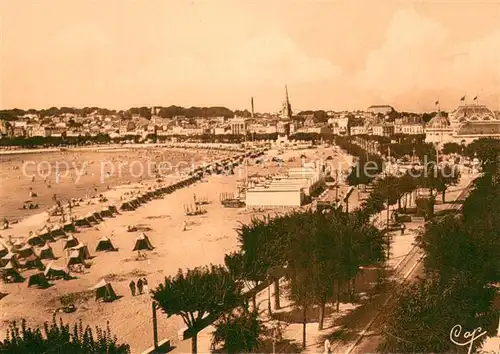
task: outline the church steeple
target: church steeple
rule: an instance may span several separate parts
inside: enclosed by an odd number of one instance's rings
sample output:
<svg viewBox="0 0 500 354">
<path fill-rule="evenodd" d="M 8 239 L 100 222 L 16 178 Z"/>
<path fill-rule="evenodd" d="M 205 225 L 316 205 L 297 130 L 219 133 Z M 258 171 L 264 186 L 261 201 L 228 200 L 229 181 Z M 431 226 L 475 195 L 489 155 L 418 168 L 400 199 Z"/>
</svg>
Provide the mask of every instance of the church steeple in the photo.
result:
<svg viewBox="0 0 500 354">
<path fill-rule="evenodd" d="M 285 85 L 285 100 L 283 103 L 283 104 L 281 112 L 281 118 L 286 119 L 291 119 L 292 117 L 292 110 L 291 105 L 289 99 L 287 85 Z"/>
</svg>

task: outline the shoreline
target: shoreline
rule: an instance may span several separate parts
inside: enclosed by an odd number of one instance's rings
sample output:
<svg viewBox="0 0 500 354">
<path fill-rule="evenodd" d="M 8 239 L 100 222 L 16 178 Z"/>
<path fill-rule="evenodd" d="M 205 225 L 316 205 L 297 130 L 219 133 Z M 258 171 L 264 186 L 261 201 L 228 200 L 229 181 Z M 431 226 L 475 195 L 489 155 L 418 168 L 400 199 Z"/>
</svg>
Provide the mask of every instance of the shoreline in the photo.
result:
<svg viewBox="0 0 500 354">
<path fill-rule="evenodd" d="M 69 198 L 72 200 L 77 200 L 79 208 L 73 210 L 73 216 L 79 216 L 96 213 L 95 208 L 101 207 L 98 213 L 113 208 L 119 211 L 124 203 L 128 202 L 130 203 L 139 198 L 144 198 L 146 202 L 152 199 L 160 199 L 166 195 L 170 194 L 172 190 L 188 186 L 193 183 L 202 179 L 207 171 L 212 171 L 218 166 L 231 166 L 236 167 L 246 155 L 251 155 L 256 150 L 250 150 L 246 153 L 242 153 L 220 159 L 216 158 L 195 168 L 189 167 L 175 174 L 163 176 L 161 183 L 154 179 L 149 179 L 138 182 L 131 182 L 114 186 L 108 190 L 95 196 L 90 196 L 86 198 Z M 39 224 L 43 221 L 50 221 L 45 224 L 51 224 L 50 219 L 50 212 L 56 207 L 55 203 L 36 213 L 11 222 L 8 229 L 2 229 L 0 232 L 5 233 L 14 238 L 19 238 L 19 232 L 15 232 L 17 228 L 25 229 L 30 225 Z M 25 230 L 20 234 L 28 235 L 30 231 L 36 232 L 45 228 L 44 226 L 38 228 L 29 230 Z M 96 199 L 100 199 L 100 195 L 107 201 L 94 203 Z M 65 222 L 54 222 L 61 226 Z M 152 198 L 160 194 L 158 198 Z M 93 206 L 91 209 L 86 206 Z M 64 209 L 68 208 L 63 205 Z M 143 205 L 142 201 L 139 205 Z"/>
<path fill-rule="evenodd" d="M 63 152 L 67 151 L 72 152 L 86 152 L 90 151 L 94 152 L 105 151 L 128 151 L 132 149 L 143 149 L 166 148 L 195 149 L 209 149 L 231 151 L 244 151 L 240 144 L 214 143 L 187 143 L 156 143 L 134 144 L 116 144 L 104 145 L 65 147 L 38 148 L 30 149 L 24 148 L 8 150 L 9 149 L 0 149 L 0 155 L 34 154 L 57 152 Z"/>
</svg>

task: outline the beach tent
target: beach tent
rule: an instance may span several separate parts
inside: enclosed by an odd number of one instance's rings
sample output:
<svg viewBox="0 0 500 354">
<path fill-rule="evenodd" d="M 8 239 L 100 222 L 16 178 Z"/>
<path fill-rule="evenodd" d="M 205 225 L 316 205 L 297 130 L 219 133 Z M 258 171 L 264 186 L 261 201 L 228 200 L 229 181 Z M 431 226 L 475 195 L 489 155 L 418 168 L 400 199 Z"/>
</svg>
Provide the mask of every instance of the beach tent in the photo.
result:
<svg viewBox="0 0 500 354">
<path fill-rule="evenodd" d="M 46 268 L 44 272 L 45 277 L 48 279 L 57 279 L 61 278 L 66 279 L 66 280 L 70 278 L 69 274 L 67 273 L 65 269 L 53 265 L 52 261 Z"/>
<path fill-rule="evenodd" d="M 44 246 L 38 249 L 38 257 L 41 259 L 55 259 L 55 256 L 52 249 L 50 245 L 46 244 Z"/>
<path fill-rule="evenodd" d="M 107 282 L 107 281 L 103 279 L 97 284 L 91 288 L 89 289 L 91 290 L 95 290 L 95 301 L 97 301 L 101 300 L 105 302 L 110 302 L 118 298 L 111 284 Z"/>
<path fill-rule="evenodd" d="M 117 209 L 114 205 L 109 206 L 108 208 L 110 211 L 111 212 L 115 214 L 119 214 L 118 210 Z"/>
<path fill-rule="evenodd" d="M 25 268 L 36 268 L 42 270 L 46 269 L 45 268 L 39 257 L 34 254 L 33 254 L 28 257 L 22 260 L 21 265 Z"/>
<path fill-rule="evenodd" d="M 75 232 L 76 230 L 76 229 L 72 222 L 69 221 L 67 222 L 63 225 L 63 231 L 68 232 Z"/>
<path fill-rule="evenodd" d="M 151 243 L 147 235 L 144 234 L 146 233 L 141 233 L 141 235 L 136 238 L 135 247 L 134 245 L 133 251 L 149 250 L 153 250 L 154 248 Z"/>
<path fill-rule="evenodd" d="M 127 202 L 122 203 L 121 207 L 120 208 L 121 210 L 126 211 L 132 211 L 136 209 L 131 205 L 131 203 L 127 201 Z"/>
<path fill-rule="evenodd" d="M 52 236 L 50 237 L 65 237 L 66 235 L 66 234 L 64 230 L 64 226 L 61 226 L 58 224 L 54 226 L 49 234 Z"/>
<path fill-rule="evenodd" d="M 73 252 L 73 251 L 77 251 L 79 254 L 79 255 L 83 260 L 90 259 L 91 257 L 87 246 L 83 244 L 79 244 L 76 246 L 71 248 L 70 250 Z"/>
<path fill-rule="evenodd" d="M 40 288 L 46 288 L 50 287 L 50 285 L 47 279 L 44 274 L 45 273 L 39 272 L 41 273 L 37 273 L 30 276 L 28 282 L 28 287 L 35 286 L 39 287 Z"/>
<path fill-rule="evenodd" d="M 112 217 L 113 215 L 112 210 L 111 212 L 110 208 L 103 208 L 100 212 L 100 216 L 101 218 L 108 217 Z"/>
<path fill-rule="evenodd" d="M 5 244 L 1 243 L 0 244 L 0 257 L 3 257 L 9 253 L 8 247 Z"/>
<path fill-rule="evenodd" d="M 76 226 L 85 227 L 90 227 L 92 226 L 90 222 L 85 218 L 79 218 L 75 220 L 75 224 Z"/>
<path fill-rule="evenodd" d="M 9 253 L 2 257 L 1 260 L 0 264 L 3 266 L 4 266 L 10 262 L 14 265 L 16 269 L 20 267 L 20 265 L 17 258 L 17 254 L 13 253 L 14 252 L 9 252 Z"/>
<path fill-rule="evenodd" d="M 92 215 L 94 219 L 95 219 L 98 224 L 99 222 L 104 220 L 98 212 L 94 212 Z"/>
<path fill-rule="evenodd" d="M 1 275 L 2 273 L 2 278 L 4 282 L 20 282 L 24 281 L 24 279 L 17 270 L 13 263 L 9 261 L 4 267 L 0 269 Z"/>
<path fill-rule="evenodd" d="M 72 251 L 69 257 L 68 262 L 67 264 L 68 268 L 73 265 L 80 264 L 86 265 L 85 264 L 84 259 L 80 257 L 80 252 L 76 250 Z"/>
<path fill-rule="evenodd" d="M 74 247 L 78 245 L 79 243 L 78 239 L 72 235 L 70 235 L 66 240 L 63 249 L 66 249 Z"/>
<path fill-rule="evenodd" d="M 32 246 L 28 244 L 25 244 L 24 246 L 19 249 L 18 248 L 17 254 L 18 252 L 18 258 L 20 259 L 29 257 L 35 254 Z"/>
<path fill-rule="evenodd" d="M 28 244 L 32 246 L 42 246 L 46 243 L 45 242 L 39 235 L 35 234 L 35 235 L 30 236 L 27 241 Z"/>
<path fill-rule="evenodd" d="M 113 245 L 111 241 L 108 237 L 105 236 L 100 239 L 96 248 L 96 252 L 101 251 L 115 251 L 116 249 Z"/>
<path fill-rule="evenodd" d="M 24 246 L 24 243 L 19 239 L 17 239 L 12 246 L 12 251 L 16 252 L 18 250 Z"/>
</svg>

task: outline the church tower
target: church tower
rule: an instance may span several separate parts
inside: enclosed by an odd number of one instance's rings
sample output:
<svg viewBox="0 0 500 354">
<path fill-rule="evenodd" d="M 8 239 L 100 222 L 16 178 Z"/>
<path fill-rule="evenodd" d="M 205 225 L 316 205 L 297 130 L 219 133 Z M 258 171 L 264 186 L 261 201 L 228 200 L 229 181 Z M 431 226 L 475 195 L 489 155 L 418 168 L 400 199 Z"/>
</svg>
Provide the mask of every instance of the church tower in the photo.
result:
<svg viewBox="0 0 500 354">
<path fill-rule="evenodd" d="M 289 99 L 287 87 L 285 84 L 285 99 L 283 103 L 281 112 L 280 117 L 283 119 L 291 119 L 292 117 L 292 110 L 291 105 Z"/>
</svg>

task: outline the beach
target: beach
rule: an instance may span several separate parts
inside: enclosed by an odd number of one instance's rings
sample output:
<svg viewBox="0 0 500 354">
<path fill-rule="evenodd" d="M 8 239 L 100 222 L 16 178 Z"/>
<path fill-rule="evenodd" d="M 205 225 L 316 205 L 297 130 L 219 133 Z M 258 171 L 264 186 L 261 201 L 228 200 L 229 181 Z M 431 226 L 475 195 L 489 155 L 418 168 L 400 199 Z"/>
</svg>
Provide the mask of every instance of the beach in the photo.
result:
<svg viewBox="0 0 500 354">
<path fill-rule="evenodd" d="M 27 287 L 27 282 L 1 285 L 0 291 L 9 294 L 2 299 L 2 337 L 9 321 L 25 318 L 29 324 L 37 326 L 52 318 L 53 311 L 62 306 L 61 297 L 71 297 L 75 299 L 76 312 L 71 313 L 57 313 L 66 322 L 74 323 L 81 319 L 85 324 L 105 326 L 107 321 L 119 340 L 130 344 L 133 353 L 138 353 L 152 345 L 151 298 L 146 295 L 132 297 L 128 285 L 131 280 L 146 277 L 151 290 L 166 276 L 176 274 L 178 270 L 200 266 L 223 263 L 225 254 L 239 249 L 236 230 L 240 224 L 249 222 L 253 216 L 268 215 L 287 210 L 274 209 L 254 211 L 243 208 L 224 208 L 219 201 L 221 193 L 236 193 L 239 185 L 246 174 L 251 176 L 257 174 L 263 175 L 284 172 L 287 168 L 301 166 L 300 155 L 306 155 L 308 161 L 324 158 L 328 152 L 318 149 L 289 151 L 279 155 L 285 163 L 271 162 L 272 157 L 278 155 L 277 151 L 270 150 L 262 157 L 265 162 L 257 164 L 251 158 L 247 170 L 242 166 L 236 167 L 234 175 L 211 175 L 187 187 L 178 189 L 160 199 L 155 199 L 131 211 L 123 211 L 93 227 L 80 229 L 74 236 L 83 244 L 87 246 L 93 258 L 89 260 L 90 266 L 82 273 L 75 274 L 77 279 L 52 281 L 54 285 L 45 290 Z M 120 298 L 112 303 L 96 303 L 88 289 L 102 279 L 108 280 Z M 177 332 L 185 326 L 179 317 L 168 318 L 159 314 L 158 329 L 160 339 L 169 338 L 175 346 Z M 137 260 L 137 252 L 132 251 L 136 238 L 141 232 L 145 232 L 154 247 L 147 255 L 146 259 Z M 34 215 L 11 228 L 16 237 L 26 240 L 28 230 L 43 222 Z M 194 216 L 185 216 L 184 206 L 193 204 L 194 197 L 208 201 L 205 214 Z M 64 238 L 50 244 L 58 258 L 53 264 L 64 266 L 68 259 L 63 247 Z M 118 252 L 95 252 L 98 241 L 103 236 L 109 237 Z M 137 188 L 141 189 L 139 183 L 116 187 L 111 193 Z M 127 232 L 127 225 L 137 226 L 137 232 Z M 25 277 L 37 271 L 31 270 L 21 273 Z M 182 230 L 185 221 L 187 226 L 186 232 Z M 81 206 L 87 209 L 98 206 Z M 4 230 L 1 235 L 8 235 Z"/>
<path fill-rule="evenodd" d="M 130 148 L 97 150 L 93 149 L 73 149 L 66 151 L 51 151 L 46 153 L 34 152 L 26 152 L 22 154 L 0 155 L 0 217 L 10 220 L 19 220 L 28 216 L 36 214 L 55 204 L 54 195 L 61 201 L 65 201 L 71 198 L 83 198 L 87 195 L 96 195 L 102 193 L 111 188 L 125 184 L 155 178 L 154 163 L 163 168 L 158 172 L 164 177 L 188 168 L 193 165 L 200 166 L 207 162 L 215 156 L 226 156 L 229 152 L 157 147 L 144 149 Z M 25 201 L 34 204 L 38 204 L 39 209 L 22 209 Z M 30 195 L 31 191 L 37 195 L 35 198 Z"/>
</svg>

